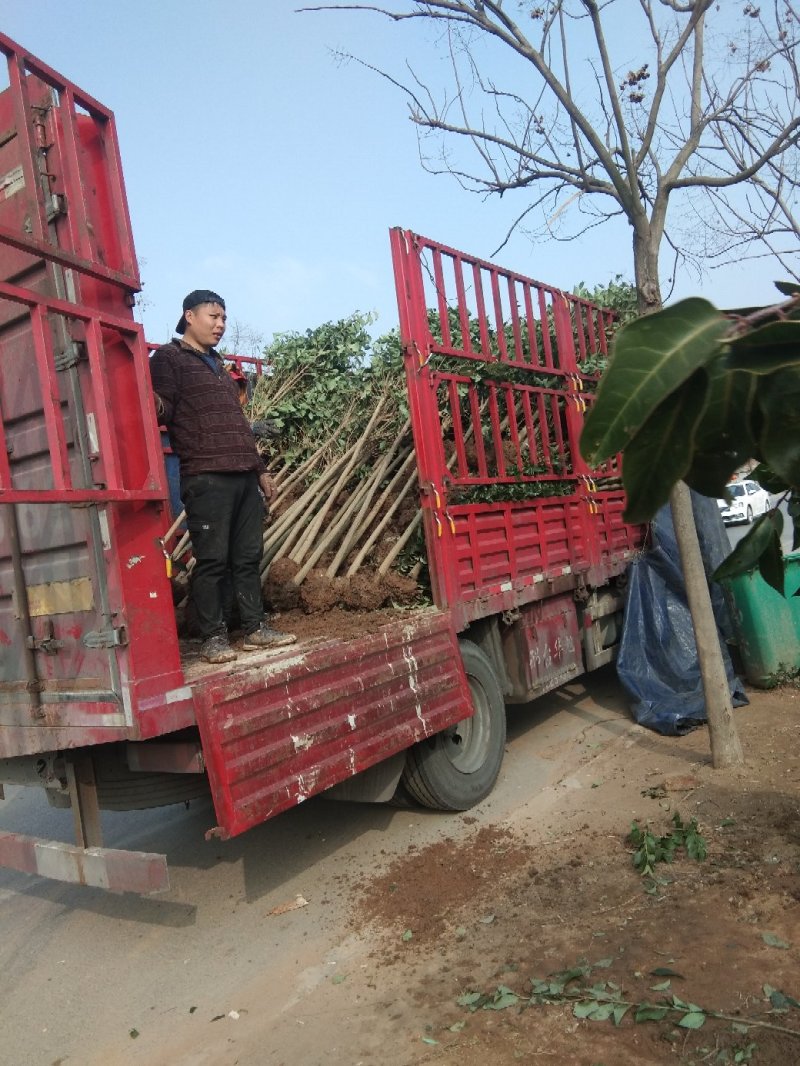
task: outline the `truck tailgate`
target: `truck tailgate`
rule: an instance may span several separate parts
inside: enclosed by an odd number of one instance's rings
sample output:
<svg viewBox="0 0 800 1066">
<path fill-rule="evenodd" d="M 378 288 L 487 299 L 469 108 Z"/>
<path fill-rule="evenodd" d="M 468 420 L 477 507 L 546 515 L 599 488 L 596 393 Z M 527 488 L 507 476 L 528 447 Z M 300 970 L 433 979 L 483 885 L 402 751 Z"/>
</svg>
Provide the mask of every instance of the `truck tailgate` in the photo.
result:
<svg viewBox="0 0 800 1066">
<path fill-rule="evenodd" d="M 237 834 L 473 713 L 471 697 L 449 613 L 431 611 L 410 616 L 357 640 L 328 642 L 311 648 L 284 648 L 278 653 L 260 654 L 251 668 L 226 675 L 218 672 L 195 686 L 195 706 L 219 825 L 210 832 L 224 839 Z"/>
</svg>

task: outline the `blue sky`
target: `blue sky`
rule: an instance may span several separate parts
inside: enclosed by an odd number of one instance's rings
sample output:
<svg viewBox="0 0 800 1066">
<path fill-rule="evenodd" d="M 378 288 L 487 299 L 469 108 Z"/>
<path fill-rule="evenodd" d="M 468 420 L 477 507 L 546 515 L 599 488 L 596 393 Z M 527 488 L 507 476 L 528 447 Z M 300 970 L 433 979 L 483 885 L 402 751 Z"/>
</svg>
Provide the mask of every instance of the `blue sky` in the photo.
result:
<svg viewBox="0 0 800 1066">
<path fill-rule="evenodd" d="M 525 203 L 519 197 L 487 202 L 460 189 L 452 178 L 429 175 L 420 167 L 416 135 L 399 92 L 358 64 L 336 62 L 335 50 L 352 51 L 376 65 L 403 71 L 397 60 L 409 56 L 422 65 L 443 61 L 425 47 L 421 28 L 397 27 L 378 17 L 355 13 L 295 13 L 296 0 L 136 0 L 5 0 L 2 30 L 115 112 L 134 234 L 145 289 L 141 317 L 149 340 L 166 341 L 178 319 L 183 295 L 195 287 L 210 287 L 225 295 L 230 317 L 270 338 L 274 333 L 308 328 L 359 311 L 378 313 L 377 332 L 390 329 L 397 320 L 388 238 L 389 226 L 399 225 L 488 259 Z M 633 276 L 628 228 L 622 222 L 614 229 L 604 228 L 576 243 L 547 242 L 533 246 L 522 236 L 513 238 L 496 258 L 502 265 L 563 288 L 606 283 L 617 273 Z M 715 271 L 702 280 L 681 275 L 675 295 L 705 295 L 721 306 L 772 301 L 772 280 L 784 272 L 758 261 Z"/>
</svg>

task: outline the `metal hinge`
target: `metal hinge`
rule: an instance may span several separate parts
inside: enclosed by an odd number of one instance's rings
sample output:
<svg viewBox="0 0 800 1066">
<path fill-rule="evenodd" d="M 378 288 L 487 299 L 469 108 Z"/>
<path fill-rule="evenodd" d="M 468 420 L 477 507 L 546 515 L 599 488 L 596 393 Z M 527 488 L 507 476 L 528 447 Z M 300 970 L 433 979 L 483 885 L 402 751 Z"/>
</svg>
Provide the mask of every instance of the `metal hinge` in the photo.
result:
<svg viewBox="0 0 800 1066">
<path fill-rule="evenodd" d="M 45 635 L 39 638 L 29 634 L 26 640 L 26 646 L 28 649 L 40 651 L 46 654 L 55 654 L 65 646 L 63 641 L 55 638 L 52 620 L 47 619 L 44 626 L 45 631 Z"/>
<path fill-rule="evenodd" d="M 61 194 L 53 193 L 47 198 L 46 205 L 47 220 L 50 224 L 57 218 L 67 213 L 66 197 Z M 47 173 L 46 177 L 53 177 L 55 176 Z"/>
<path fill-rule="evenodd" d="M 128 642 L 126 628 L 122 625 L 121 627 L 98 631 L 89 631 L 82 636 L 81 642 L 84 647 L 96 649 L 99 648 L 109 648 L 125 646 Z"/>
</svg>

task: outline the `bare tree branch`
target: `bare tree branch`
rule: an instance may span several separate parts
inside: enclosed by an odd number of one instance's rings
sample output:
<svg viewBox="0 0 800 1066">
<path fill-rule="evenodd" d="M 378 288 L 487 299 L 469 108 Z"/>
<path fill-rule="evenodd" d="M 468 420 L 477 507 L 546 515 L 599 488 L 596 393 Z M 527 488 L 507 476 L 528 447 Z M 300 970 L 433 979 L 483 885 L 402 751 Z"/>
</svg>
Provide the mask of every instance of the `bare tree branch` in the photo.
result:
<svg viewBox="0 0 800 1066">
<path fill-rule="evenodd" d="M 796 58 L 800 25 L 793 0 L 772 0 L 771 7 L 721 5 L 713 0 L 562 0 L 509 4 L 499 0 L 388 0 L 383 4 L 327 3 L 302 10 L 368 12 L 397 23 L 441 25 L 449 72 L 448 81 L 434 84 L 428 67 L 423 78 L 411 68 L 408 83 L 382 70 L 375 71 L 405 93 L 419 135 L 422 164 L 433 173 L 450 173 L 466 188 L 485 195 L 529 194 L 507 234 L 539 218 L 539 232 L 563 234 L 567 222 L 574 238 L 602 220 L 624 215 L 632 228 L 636 281 L 642 310 L 660 305 L 659 252 L 664 238 L 679 261 L 700 265 L 703 244 L 717 255 L 757 240 L 784 255 L 787 239 L 798 238 L 797 148 L 800 137 L 800 75 Z M 669 208 L 676 197 L 716 200 L 715 208 L 695 212 L 702 225 L 691 232 Z M 528 14 L 532 33 L 511 15 Z M 438 141 L 438 160 L 428 149 Z"/>
</svg>

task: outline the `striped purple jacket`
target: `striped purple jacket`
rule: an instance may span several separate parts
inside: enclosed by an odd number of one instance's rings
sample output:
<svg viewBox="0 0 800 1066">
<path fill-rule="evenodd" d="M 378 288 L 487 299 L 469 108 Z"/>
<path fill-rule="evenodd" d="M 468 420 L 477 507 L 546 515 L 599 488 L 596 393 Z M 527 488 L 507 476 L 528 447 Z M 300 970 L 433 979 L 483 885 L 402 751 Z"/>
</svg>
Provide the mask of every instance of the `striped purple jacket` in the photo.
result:
<svg viewBox="0 0 800 1066">
<path fill-rule="evenodd" d="M 172 449 L 179 456 L 181 476 L 203 473 L 264 472 L 265 467 L 257 451 L 254 437 L 240 404 L 237 387 L 224 368 L 221 357 L 212 349 L 211 354 L 217 369 L 211 368 L 202 355 L 177 338 L 156 350 L 149 363 L 153 389 L 164 402 L 164 414 L 161 420 L 168 430 Z"/>
</svg>

